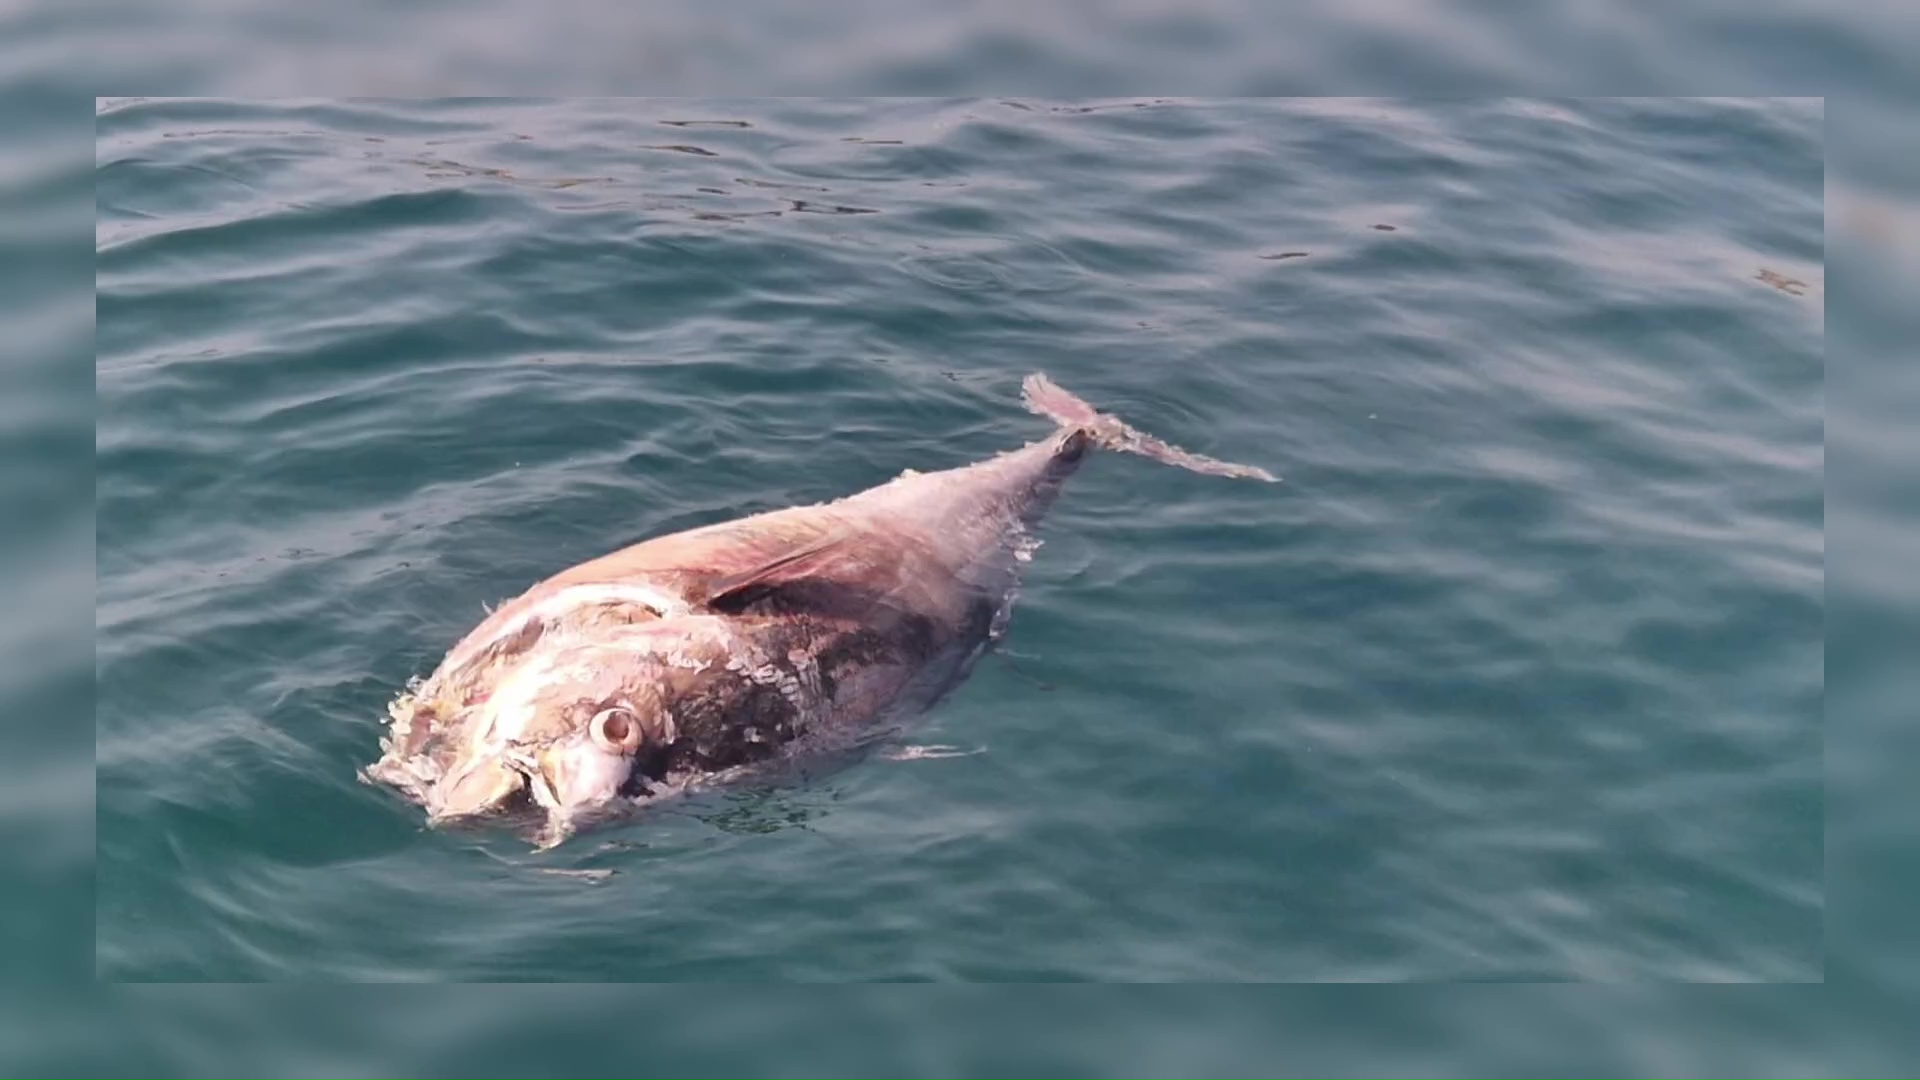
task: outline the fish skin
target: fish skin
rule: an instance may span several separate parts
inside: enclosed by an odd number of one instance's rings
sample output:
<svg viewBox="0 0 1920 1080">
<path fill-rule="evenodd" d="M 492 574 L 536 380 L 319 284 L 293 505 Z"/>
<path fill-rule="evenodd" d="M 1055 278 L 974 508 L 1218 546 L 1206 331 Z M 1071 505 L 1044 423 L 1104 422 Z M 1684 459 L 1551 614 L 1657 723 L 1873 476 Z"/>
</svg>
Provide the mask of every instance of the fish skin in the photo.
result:
<svg viewBox="0 0 1920 1080">
<path fill-rule="evenodd" d="M 970 465 L 926 474 L 909 469 L 886 483 L 830 502 L 776 510 L 646 540 L 560 571 L 495 610 L 451 648 L 433 674 L 393 703 L 381 758 L 361 773 L 425 806 L 434 825 L 493 818 L 545 818 L 537 842 L 551 847 L 590 822 L 676 791 L 740 774 L 803 750 L 856 746 L 901 717 L 926 710 L 962 681 L 1006 627 L 1021 568 L 1036 545 L 1032 532 L 1093 447 L 1129 452 L 1202 473 L 1273 481 L 1266 471 L 1190 454 L 1103 414 L 1040 374 L 1022 385 L 1027 406 L 1059 425 L 1050 436 Z M 594 717 L 612 711 L 631 717 L 643 733 L 640 748 L 620 757 L 589 739 Z M 602 784 L 625 774 L 616 798 L 596 788 L 587 799 L 559 790 L 580 775 Z"/>
</svg>

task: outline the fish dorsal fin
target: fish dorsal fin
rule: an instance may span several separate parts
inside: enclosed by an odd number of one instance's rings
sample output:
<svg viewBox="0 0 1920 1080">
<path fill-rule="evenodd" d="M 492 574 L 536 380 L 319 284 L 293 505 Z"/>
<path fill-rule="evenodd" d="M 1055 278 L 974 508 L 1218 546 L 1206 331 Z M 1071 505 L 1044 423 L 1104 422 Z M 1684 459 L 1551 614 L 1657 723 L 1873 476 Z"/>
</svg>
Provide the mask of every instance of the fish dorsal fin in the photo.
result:
<svg viewBox="0 0 1920 1080">
<path fill-rule="evenodd" d="M 794 550 L 747 569 L 708 580 L 700 591 L 699 603 L 711 609 L 725 612 L 738 610 L 763 597 L 771 590 L 807 577 L 810 572 L 823 566 L 847 548 L 852 533 L 843 529 L 828 533 Z"/>
</svg>

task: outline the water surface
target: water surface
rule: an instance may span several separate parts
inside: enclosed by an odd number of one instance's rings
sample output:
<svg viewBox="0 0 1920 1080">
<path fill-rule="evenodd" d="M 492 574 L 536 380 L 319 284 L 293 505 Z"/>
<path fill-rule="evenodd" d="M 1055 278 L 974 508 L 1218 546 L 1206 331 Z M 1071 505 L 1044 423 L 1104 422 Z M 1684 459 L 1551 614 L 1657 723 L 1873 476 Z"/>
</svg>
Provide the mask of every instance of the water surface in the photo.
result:
<svg viewBox="0 0 1920 1080">
<path fill-rule="evenodd" d="M 101 101 L 98 118 L 98 970 L 108 980 L 1810 980 L 1822 972 L 1822 110 L 1809 101 L 1139 100 Z M 1034 369 L 1178 445 L 1281 473 L 1278 487 L 1202 477 L 1119 456 L 1090 461 L 1049 518 L 1006 647 L 909 736 L 980 753 L 864 764 L 799 785 L 705 800 L 535 856 L 513 836 L 425 832 L 418 811 L 354 776 L 376 753 L 383 705 L 497 602 L 567 564 L 660 533 L 862 489 L 900 471 L 961 465 L 1045 432 L 1017 403 L 1019 377 Z"/>
</svg>

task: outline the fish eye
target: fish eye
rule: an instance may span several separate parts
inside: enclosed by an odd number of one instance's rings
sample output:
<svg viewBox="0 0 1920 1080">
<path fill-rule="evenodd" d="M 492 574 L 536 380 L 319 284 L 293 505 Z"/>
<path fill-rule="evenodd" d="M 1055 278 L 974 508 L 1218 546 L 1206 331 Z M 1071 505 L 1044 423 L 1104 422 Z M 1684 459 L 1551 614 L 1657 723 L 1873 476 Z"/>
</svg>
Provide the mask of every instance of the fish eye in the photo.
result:
<svg viewBox="0 0 1920 1080">
<path fill-rule="evenodd" d="M 624 706 L 614 706 L 597 712 L 590 722 L 589 731 L 595 745 L 606 752 L 627 755 L 637 752 L 642 742 L 642 732 L 636 717 Z"/>
</svg>

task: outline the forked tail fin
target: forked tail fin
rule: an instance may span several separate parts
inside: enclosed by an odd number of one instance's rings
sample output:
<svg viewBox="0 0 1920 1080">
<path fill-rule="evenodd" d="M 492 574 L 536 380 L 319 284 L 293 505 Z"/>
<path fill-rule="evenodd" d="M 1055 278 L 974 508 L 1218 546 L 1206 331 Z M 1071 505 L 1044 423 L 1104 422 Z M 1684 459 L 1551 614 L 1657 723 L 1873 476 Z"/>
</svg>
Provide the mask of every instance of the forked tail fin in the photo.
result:
<svg viewBox="0 0 1920 1080">
<path fill-rule="evenodd" d="M 1262 468 L 1226 462 L 1185 451 L 1136 429 L 1114 416 L 1098 412 L 1088 403 L 1056 384 L 1044 374 L 1036 373 L 1027 376 L 1023 383 L 1023 399 L 1029 409 L 1064 426 L 1084 431 L 1101 447 L 1140 455 L 1167 464 L 1206 474 L 1278 482 L 1279 478 Z"/>
</svg>

